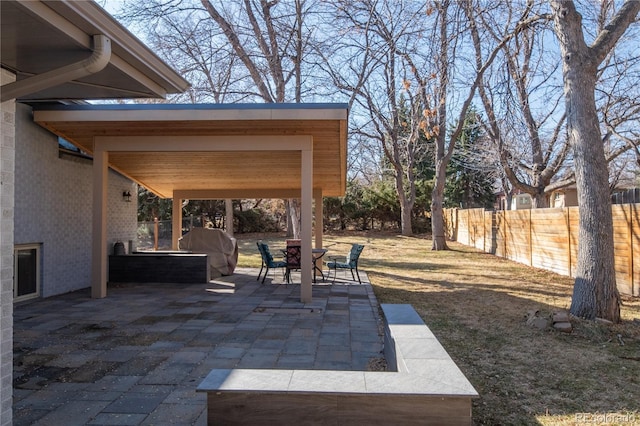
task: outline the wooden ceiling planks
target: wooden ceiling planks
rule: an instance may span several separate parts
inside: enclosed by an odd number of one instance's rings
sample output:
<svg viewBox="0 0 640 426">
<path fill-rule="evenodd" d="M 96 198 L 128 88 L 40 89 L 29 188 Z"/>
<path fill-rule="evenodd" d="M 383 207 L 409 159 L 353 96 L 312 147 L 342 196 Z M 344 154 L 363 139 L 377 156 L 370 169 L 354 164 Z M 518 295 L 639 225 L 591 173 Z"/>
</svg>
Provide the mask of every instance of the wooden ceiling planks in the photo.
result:
<svg viewBox="0 0 640 426">
<path fill-rule="evenodd" d="M 258 147 L 262 136 L 313 136 L 313 186 L 322 190 L 324 196 L 342 196 L 346 188 L 346 108 L 342 119 L 318 119 L 309 111 L 291 112 L 292 119 L 254 119 L 242 120 L 200 119 L 188 120 L 176 119 L 168 112 L 163 120 L 147 118 L 144 110 L 129 114 L 121 114 L 118 119 L 72 119 L 38 120 L 36 115 L 36 122 L 78 146 L 86 152 L 93 153 L 93 137 L 98 136 L 120 136 L 125 137 L 152 136 L 255 136 Z M 300 187 L 301 159 L 299 151 L 160 152 L 151 150 L 143 152 L 111 152 L 108 159 L 112 167 L 163 197 L 171 198 L 174 190 L 216 190 L 295 189 Z M 263 115 L 262 106 L 248 116 Z M 84 114 L 90 117 L 98 117 L 99 111 L 98 107 L 96 113 Z M 196 111 L 195 115 L 202 116 L 202 111 Z M 238 111 L 240 117 L 244 111 Z"/>
</svg>

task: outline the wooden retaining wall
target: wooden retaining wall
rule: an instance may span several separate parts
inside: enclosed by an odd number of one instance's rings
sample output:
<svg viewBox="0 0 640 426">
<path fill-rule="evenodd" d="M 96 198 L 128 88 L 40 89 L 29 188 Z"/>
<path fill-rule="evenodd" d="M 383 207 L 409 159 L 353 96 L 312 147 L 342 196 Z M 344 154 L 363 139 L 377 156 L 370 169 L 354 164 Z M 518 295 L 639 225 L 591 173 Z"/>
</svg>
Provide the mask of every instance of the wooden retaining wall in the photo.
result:
<svg viewBox="0 0 640 426">
<path fill-rule="evenodd" d="M 577 207 L 566 208 L 518 210 L 491 212 L 480 209 L 445 209 L 445 224 L 449 238 L 459 242 L 493 254 L 531 266 L 548 270 L 564 275 L 575 277 L 577 261 L 578 231 L 579 211 Z M 612 205 L 616 280 L 619 292 L 640 297 L 640 204 Z"/>
</svg>

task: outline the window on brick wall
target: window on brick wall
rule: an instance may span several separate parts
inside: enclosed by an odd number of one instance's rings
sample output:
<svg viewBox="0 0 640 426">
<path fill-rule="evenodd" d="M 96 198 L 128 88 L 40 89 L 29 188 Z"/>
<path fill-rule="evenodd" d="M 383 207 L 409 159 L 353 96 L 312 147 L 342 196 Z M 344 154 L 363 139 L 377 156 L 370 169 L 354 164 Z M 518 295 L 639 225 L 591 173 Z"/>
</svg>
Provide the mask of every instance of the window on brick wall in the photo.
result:
<svg viewBox="0 0 640 426">
<path fill-rule="evenodd" d="M 14 301 L 19 301 L 28 299 L 38 297 L 40 293 L 40 276 L 41 272 L 40 265 L 40 258 L 41 244 L 26 244 L 24 245 L 16 245 L 14 249 Z"/>
<path fill-rule="evenodd" d="M 68 141 L 63 138 L 59 137 L 58 136 L 59 157 L 64 159 L 64 156 L 69 156 L 82 158 L 87 159 L 93 158 L 87 153 L 81 150 L 77 147 Z"/>
</svg>

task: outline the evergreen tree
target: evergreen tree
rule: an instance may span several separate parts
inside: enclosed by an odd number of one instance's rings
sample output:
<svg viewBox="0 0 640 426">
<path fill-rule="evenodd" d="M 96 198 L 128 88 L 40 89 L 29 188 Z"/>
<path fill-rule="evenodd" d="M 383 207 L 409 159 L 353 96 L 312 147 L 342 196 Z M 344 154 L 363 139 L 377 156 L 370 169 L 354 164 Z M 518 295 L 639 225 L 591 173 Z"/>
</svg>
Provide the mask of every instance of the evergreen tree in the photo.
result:
<svg viewBox="0 0 640 426">
<path fill-rule="evenodd" d="M 445 187 L 445 207 L 474 208 L 493 208 L 494 202 L 494 178 L 491 172 L 492 167 L 483 161 L 481 142 L 485 135 L 482 127 L 481 118 L 475 108 L 471 107 L 467 113 L 460 138 L 456 142 L 456 148 L 447 169 L 447 179 Z"/>
</svg>

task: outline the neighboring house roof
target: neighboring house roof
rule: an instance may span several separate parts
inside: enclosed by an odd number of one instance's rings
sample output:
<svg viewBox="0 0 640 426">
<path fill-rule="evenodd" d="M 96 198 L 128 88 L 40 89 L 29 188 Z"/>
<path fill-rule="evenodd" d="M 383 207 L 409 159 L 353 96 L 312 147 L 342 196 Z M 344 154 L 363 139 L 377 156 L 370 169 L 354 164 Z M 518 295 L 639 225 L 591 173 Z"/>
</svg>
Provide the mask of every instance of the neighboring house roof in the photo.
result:
<svg viewBox="0 0 640 426">
<path fill-rule="evenodd" d="M 184 198 L 299 198 L 301 185 L 301 160 L 299 148 L 293 138 L 312 137 L 313 173 L 313 188 L 322 190 L 322 196 L 343 196 L 346 190 L 347 127 L 348 109 L 346 104 L 146 104 L 129 105 L 68 105 L 35 107 L 34 121 L 89 153 L 94 153 L 94 136 L 110 144 L 109 165 L 162 197 L 173 198 L 176 190 Z M 116 142 L 121 143 L 120 148 L 113 148 Z"/>
<path fill-rule="evenodd" d="M 185 80 L 105 11 L 93 1 L 30 1 L 1 0 L 0 4 L 1 28 L 2 33 L 0 59 L 2 67 L 14 72 L 18 83 L 2 86 L 2 101 L 15 98 L 19 101 L 28 102 L 130 98 L 156 98 L 185 91 L 190 84 Z M 43 83 L 37 80 L 48 80 Z"/>
</svg>

